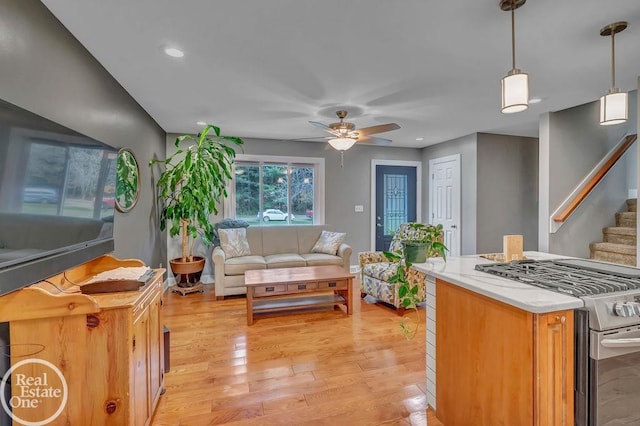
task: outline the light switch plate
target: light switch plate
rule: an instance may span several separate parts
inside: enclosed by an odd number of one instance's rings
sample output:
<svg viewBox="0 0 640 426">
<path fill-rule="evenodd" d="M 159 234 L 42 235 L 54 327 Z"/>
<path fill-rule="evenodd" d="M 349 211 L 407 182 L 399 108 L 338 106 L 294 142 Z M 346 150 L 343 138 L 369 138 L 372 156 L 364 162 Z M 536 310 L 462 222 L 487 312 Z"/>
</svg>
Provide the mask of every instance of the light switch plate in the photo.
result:
<svg viewBox="0 0 640 426">
<path fill-rule="evenodd" d="M 364 206 L 362 205 L 355 205 L 355 212 L 359 212 L 360 213 L 364 212 Z"/>
</svg>

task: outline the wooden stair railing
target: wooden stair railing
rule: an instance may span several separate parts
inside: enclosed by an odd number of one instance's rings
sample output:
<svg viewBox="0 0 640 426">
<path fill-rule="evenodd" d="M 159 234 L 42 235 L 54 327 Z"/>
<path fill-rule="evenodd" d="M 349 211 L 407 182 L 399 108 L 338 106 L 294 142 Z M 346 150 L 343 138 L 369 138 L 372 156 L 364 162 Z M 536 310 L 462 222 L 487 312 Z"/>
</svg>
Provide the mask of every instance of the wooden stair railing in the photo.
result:
<svg viewBox="0 0 640 426">
<path fill-rule="evenodd" d="M 576 195 L 563 211 L 554 217 L 552 221 L 560 223 L 565 222 L 568 218 L 586 198 L 628 149 L 637 140 L 637 134 L 627 135 L 624 142 L 602 166 L 597 172 Z"/>
</svg>

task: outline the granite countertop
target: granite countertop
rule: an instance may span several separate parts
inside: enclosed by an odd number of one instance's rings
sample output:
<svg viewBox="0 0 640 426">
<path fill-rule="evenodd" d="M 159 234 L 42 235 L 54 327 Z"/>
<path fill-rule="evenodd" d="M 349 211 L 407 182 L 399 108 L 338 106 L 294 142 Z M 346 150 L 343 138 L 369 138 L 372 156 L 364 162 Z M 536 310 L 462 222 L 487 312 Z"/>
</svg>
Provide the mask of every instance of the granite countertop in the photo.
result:
<svg viewBox="0 0 640 426">
<path fill-rule="evenodd" d="M 470 256 L 448 257 L 446 263 L 440 258 L 430 259 L 428 263 L 413 264 L 414 268 L 423 272 L 430 276 L 441 279 L 474 292 L 533 313 L 545 313 L 583 307 L 583 301 L 579 298 L 547 290 L 475 270 L 477 264 L 495 263 L 493 261 L 483 258 L 478 255 L 468 255 Z M 523 252 L 524 256 L 528 259 L 541 260 L 567 258 L 569 257 L 539 252 Z"/>
</svg>

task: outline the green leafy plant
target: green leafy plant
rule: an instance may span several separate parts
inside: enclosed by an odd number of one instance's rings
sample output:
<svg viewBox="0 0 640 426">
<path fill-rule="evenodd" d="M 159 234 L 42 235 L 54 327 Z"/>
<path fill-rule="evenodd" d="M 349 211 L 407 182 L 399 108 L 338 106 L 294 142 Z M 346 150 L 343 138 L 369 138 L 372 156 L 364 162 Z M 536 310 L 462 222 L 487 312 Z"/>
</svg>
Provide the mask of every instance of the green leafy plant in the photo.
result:
<svg viewBox="0 0 640 426">
<path fill-rule="evenodd" d="M 404 317 L 400 324 L 401 329 L 407 340 L 412 339 L 417 332 L 421 319 L 420 311 L 417 308 L 417 304 L 421 302 L 420 298 L 418 295 L 419 289 L 418 284 L 409 283 L 408 276 L 412 263 L 406 260 L 404 250 L 400 250 L 393 252 L 383 252 L 384 256 L 391 262 L 397 264 L 397 268 L 394 274 L 389 278 L 389 282 L 393 284 L 397 284 L 397 289 L 401 307 L 408 310 L 415 310 L 417 319 L 412 327 L 409 317 Z"/>
<path fill-rule="evenodd" d="M 116 171 L 116 198 L 118 201 L 118 205 L 122 207 L 126 210 L 132 208 L 138 198 L 139 178 L 139 174 L 138 165 L 133 155 L 130 151 L 123 149 L 118 153 Z"/>
<path fill-rule="evenodd" d="M 384 256 L 391 262 L 397 265 L 395 273 L 389 278 L 389 282 L 398 285 L 397 291 L 401 307 L 406 309 L 415 311 L 417 319 L 412 326 L 409 317 L 405 317 L 401 322 L 400 326 L 403 333 L 408 340 L 412 339 L 416 334 L 419 326 L 422 321 L 420 313 L 417 306 L 421 301 L 419 294 L 419 283 L 412 283 L 409 281 L 410 269 L 413 263 L 407 259 L 407 248 L 403 245 L 403 249 L 392 252 L 387 251 L 383 252 Z M 402 242 L 414 242 L 426 245 L 427 257 L 440 256 L 446 263 L 446 254 L 447 248 L 442 241 L 442 224 L 435 225 L 416 223 L 411 223 L 410 226 L 416 232 L 411 232 L 411 237 Z"/>
<path fill-rule="evenodd" d="M 428 258 L 436 256 L 442 257 L 446 262 L 446 254 L 447 248 L 442 241 L 443 231 L 443 224 L 434 225 L 419 223 L 410 223 L 409 226 L 413 231 L 408 238 L 403 240 L 403 243 L 408 244 L 420 244 L 425 246 L 427 259 Z"/>
<path fill-rule="evenodd" d="M 168 225 L 170 236 L 182 235 L 182 262 L 193 260 L 192 250 L 195 238 L 200 236 L 205 245 L 211 245 L 214 228 L 209 219 L 210 214 L 217 214 L 218 202 L 227 195 L 226 184 L 232 177 L 232 167 L 236 152 L 233 146 L 240 147 L 245 143 L 238 137 L 220 135 L 220 128 L 207 124 L 196 137 L 189 135 L 179 136 L 174 143 L 178 149 L 175 153 L 164 160 L 152 159 L 149 166 L 161 163 L 166 167 L 157 180 L 158 198 L 161 204 L 161 230 L 165 230 Z M 194 142 L 186 148 L 180 148 L 184 142 Z"/>
</svg>

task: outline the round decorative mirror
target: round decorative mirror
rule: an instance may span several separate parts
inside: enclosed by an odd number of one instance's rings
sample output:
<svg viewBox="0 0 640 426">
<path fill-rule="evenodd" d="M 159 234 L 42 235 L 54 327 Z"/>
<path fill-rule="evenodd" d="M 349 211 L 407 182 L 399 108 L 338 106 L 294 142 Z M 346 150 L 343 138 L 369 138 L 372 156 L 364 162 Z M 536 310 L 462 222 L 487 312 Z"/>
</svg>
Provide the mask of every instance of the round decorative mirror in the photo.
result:
<svg viewBox="0 0 640 426">
<path fill-rule="evenodd" d="M 119 150 L 117 158 L 116 189 L 115 205 L 117 210 L 124 213 L 128 212 L 134 207 L 137 202 L 140 190 L 139 171 L 139 167 L 136 159 L 132 151 L 126 147 Z"/>
</svg>

